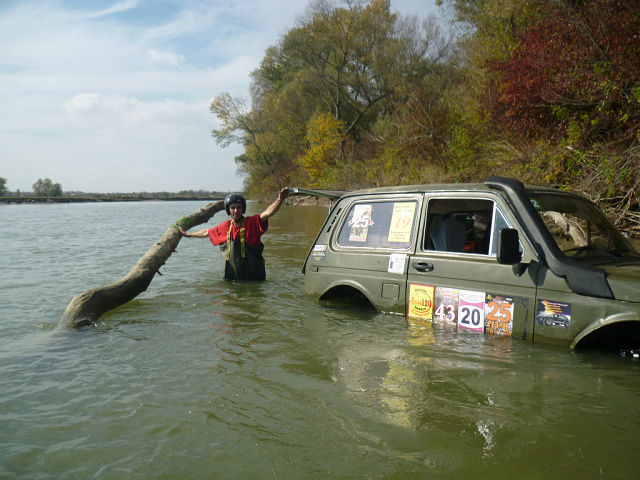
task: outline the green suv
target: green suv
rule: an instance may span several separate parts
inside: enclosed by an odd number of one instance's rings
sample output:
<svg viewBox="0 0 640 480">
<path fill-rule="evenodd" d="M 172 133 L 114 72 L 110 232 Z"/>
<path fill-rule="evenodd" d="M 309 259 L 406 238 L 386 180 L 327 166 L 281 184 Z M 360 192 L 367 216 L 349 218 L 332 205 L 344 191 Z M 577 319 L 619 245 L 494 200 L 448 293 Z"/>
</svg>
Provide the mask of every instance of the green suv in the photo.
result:
<svg viewBox="0 0 640 480">
<path fill-rule="evenodd" d="M 530 341 L 571 347 L 597 346 L 627 349 L 640 347 L 640 255 L 593 203 L 580 196 L 550 188 L 526 186 L 514 179 L 492 176 L 481 184 L 430 185 L 387 187 L 346 193 L 337 199 L 308 254 L 303 269 L 306 293 L 320 299 L 348 296 L 365 299 L 380 311 L 406 315 L 409 320 L 447 324 L 456 329 L 483 334 L 515 337 Z"/>
</svg>

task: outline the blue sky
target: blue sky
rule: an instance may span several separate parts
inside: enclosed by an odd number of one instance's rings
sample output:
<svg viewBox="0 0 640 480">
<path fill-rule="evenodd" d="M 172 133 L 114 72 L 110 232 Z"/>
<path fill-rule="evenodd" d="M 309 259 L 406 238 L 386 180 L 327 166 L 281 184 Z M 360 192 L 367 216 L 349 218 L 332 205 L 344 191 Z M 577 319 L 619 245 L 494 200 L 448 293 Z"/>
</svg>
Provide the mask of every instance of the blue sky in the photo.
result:
<svg viewBox="0 0 640 480">
<path fill-rule="evenodd" d="M 0 9 L 0 177 L 7 178 L 7 189 L 29 191 L 38 178 L 49 178 L 61 184 L 64 190 L 103 192 L 176 191 L 194 189 L 230 191 L 242 189 L 242 178 L 238 173 L 233 159 L 243 150 L 237 145 L 222 150 L 209 133 L 218 123 L 208 106 L 213 98 L 223 92 L 248 99 L 249 75 L 259 64 L 267 47 L 274 44 L 302 15 L 309 2 L 302 0 L 93 0 L 1 0 Z M 433 0 L 391 0 L 392 11 L 423 17 L 436 11 Z"/>
</svg>

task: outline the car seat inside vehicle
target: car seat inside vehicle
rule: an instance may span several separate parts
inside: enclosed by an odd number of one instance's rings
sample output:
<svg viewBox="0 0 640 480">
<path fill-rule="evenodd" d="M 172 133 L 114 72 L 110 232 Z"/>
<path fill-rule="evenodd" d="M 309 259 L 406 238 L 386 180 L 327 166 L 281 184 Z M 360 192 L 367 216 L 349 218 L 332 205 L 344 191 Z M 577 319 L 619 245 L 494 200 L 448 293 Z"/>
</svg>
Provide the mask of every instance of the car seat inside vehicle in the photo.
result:
<svg viewBox="0 0 640 480">
<path fill-rule="evenodd" d="M 431 233 L 431 238 L 434 249 L 439 251 L 460 252 L 464 252 L 465 238 L 465 227 L 463 223 L 452 217 L 448 217 L 438 223 Z"/>
</svg>

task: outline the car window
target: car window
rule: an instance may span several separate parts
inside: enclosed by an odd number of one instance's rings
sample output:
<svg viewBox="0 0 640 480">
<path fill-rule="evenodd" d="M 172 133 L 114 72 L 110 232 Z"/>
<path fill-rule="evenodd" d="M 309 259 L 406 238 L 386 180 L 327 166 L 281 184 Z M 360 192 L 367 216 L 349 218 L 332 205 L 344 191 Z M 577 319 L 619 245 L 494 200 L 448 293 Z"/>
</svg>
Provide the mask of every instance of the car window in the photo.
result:
<svg viewBox="0 0 640 480">
<path fill-rule="evenodd" d="M 341 246 L 369 248 L 382 248 L 405 249 L 411 247 L 417 216 L 417 201 L 380 201 L 378 202 L 358 202 L 352 206 L 340 230 L 337 243 Z"/>
<path fill-rule="evenodd" d="M 493 233 L 491 237 L 491 244 L 490 249 L 491 255 L 496 255 L 497 253 L 498 235 L 499 231 L 505 228 L 511 228 L 511 226 L 506 219 L 500 208 L 496 205 L 494 209 L 493 229 Z M 520 246 L 520 251 L 523 252 L 522 244 Z"/>
<path fill-rule="evenodd" d="M 486 199 L 448 198 L 446 199 L 431 199 L 428 204 L 424 249 L 428 250 L 489 255 L 489 251 L 495 255 L 497 240 L 497 231 L 492 235 L 492 225 L 501 228 L 509 227 L 502 213 L 494 214 L 494 202 Z"/>
<path fill-rule="evenodd" d="M 532 192 L 530 196 L 530 200 L 542 219 L 546 227 L 564 254 L 577 260 L 590 261 L 595 258 L 609 259 L 614 258 L 637 258 L 638 255 L 630 244 L 624 239 L 620 233 L 594 204 L 583 199 L 571 196 L 554 193 L 546 193 Z"/>
</svg>

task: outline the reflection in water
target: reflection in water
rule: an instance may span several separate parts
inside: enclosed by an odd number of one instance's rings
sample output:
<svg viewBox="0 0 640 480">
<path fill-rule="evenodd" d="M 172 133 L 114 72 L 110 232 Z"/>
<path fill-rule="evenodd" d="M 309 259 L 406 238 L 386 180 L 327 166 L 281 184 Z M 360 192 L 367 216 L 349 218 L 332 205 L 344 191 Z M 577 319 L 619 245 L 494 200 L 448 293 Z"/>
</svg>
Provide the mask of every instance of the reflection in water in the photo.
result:
<svg viewBox="0 0 640 480">
<path fill-rule="evenodd" d="M 432 344 L 435 340 L 433 332 L 433 326 L 432 321 L 428 320 L 413 318 L 408 318 L 409 329 L 408 332 L 408 340 L 410 344 L 415 347 L 423 347 Z"/>
</svg>

